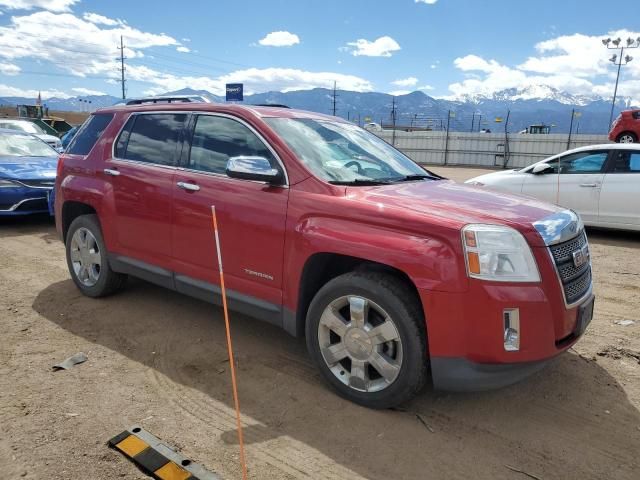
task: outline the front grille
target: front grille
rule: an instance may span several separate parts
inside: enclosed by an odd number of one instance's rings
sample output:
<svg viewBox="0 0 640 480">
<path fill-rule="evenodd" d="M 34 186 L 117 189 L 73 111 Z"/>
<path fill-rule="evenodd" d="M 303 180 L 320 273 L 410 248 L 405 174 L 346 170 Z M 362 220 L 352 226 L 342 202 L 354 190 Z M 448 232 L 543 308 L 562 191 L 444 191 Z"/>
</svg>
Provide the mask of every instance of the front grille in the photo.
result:
<svg viewBox="0 0 640 480">
<path fill-rule="evenodd" d="M 555 245 L 549 247 L 562 284 L 565 298 L 567 304 L 571 304 L 575 302 L 585 295 L 591 287 L 592 279 L 590 261 L 577 268 L 574 264 L 573 253 L 581 249 L 588 242 L 584 230 L 580 235 L 566 242 Z"/>
<path fill-rule="evenodd" d="M 18 182 L 25 186 L 32 188 L 53 188 L 55 185 L 55 180 L 52 179 L 48 180 L 18 180 Z"/>
</svg>

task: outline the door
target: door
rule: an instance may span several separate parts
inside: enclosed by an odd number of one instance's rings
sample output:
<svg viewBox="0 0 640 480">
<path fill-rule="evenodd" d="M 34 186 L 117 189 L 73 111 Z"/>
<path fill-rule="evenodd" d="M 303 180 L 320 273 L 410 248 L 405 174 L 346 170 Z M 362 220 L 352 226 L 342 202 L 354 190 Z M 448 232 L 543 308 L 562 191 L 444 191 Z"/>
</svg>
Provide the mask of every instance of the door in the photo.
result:
<svg viewBox="0 0 640 480">
<path fill-rule="evenodd" d="M 608 150 L 591 150 L 580 152 L 571 153 L 547 162 L 553 167 L 541 174 L 530 173 L 523 184 L 523 193 L 553 203 L 572 209 L 579 213 L 584 221 L 588 223 L 596 223 L 598 216 L 598 205 L 604 172 L 604 168 L 608 155 Z M 560 172 L 558 175 L 558 161 L 560 166 Z"/>
<path fill-rule="evenodd" d="M 104 173 L 112 185 L 113 205 L 112 220 L 118 244 L 112 248 L 113 252 L 125 257 L 167 269 L 171 267 L 171 215 L 175 168 L 177 164 L 180 137 L 188 114 L 180 113 L 153 113 L 149 114 L 132 114 L 120 134 L 114 149 L 114 158 L 109 157 L 105 162 Z"/>
<path fill-rule="evenodd" d="M 607 226 L 636 229 L 640 228 L 640 149 L 636 150 L 612 150 L 612 154 L 607 167 L 607 172 L 604 176 L 600 197 L 599 219 L 597 223 Z"/>
<path fill-rule="evenodd" d="M 273 186 L 260 182 L 230 178 L 225 173 L 228 159 L 235 156 L 258 156 L 267 158 L 275 169 L 285 170 L 275 153 L 257 133 L 245 123 L 230 116 L 203 114 L 194 116 L 190 147 L 183 150 L 182 167 L 175 177 L 172 240 L 177 289 L 199 296 L 217 296 L 219 281 L 211 208 L 215 205 L 216 211 L 227 292 L 232 307 L 276 323 L 282 322 L 279 311 L 282 301 L 283 249 L 287 203 L 289 190 L 287 186 Z"/>
</svg>

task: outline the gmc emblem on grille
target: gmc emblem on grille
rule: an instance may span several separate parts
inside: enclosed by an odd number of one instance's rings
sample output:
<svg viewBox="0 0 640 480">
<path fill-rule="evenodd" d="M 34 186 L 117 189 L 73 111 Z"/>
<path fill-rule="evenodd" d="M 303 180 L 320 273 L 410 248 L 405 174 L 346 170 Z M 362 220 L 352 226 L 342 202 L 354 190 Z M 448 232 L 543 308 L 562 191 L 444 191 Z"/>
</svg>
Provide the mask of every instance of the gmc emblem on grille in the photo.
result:
<svg viewBox="0 0 640 480">
<path fill-rule="evenodd" d="M 589 251 L 588 244 L 586 244 L 578 250 L 577 250 L 572 253 L 574 266 L 577 268 L 579 268 L 589 261 L 589 255 L 590 255 Z"/>
</svg>

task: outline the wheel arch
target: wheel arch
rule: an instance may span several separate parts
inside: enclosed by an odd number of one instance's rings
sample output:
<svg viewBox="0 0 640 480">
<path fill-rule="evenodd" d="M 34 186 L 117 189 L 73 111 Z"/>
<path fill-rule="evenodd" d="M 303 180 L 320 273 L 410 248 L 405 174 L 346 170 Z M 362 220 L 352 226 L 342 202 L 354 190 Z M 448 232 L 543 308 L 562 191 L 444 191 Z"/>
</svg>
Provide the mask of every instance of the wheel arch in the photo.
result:
<svg viewBox="0 0 640 480">
<path fill-rule="evenodd" d="M 329 252 L 318 252 L 308 257 L 302 270 L 298 292 L 297 309 L 289 314 L 290 318 L 285 321 L 285 330 L 294 335 L 301 337 L 305 336 L 305 326 L 307 313 L 312 300 L 321 287 L 331 280 L 343 274 L 355 271 L 372 271 L 390 275 L 407 286 L 415 297 L 423 312 L 424 310 L 417 287 L 408 274 L 397 268 L 386 264 L 359 257 Z M 426 322 L 424 328 L 426 329 Z"/>
<path fill-rule="evenodd" d="M 94 214 L 98 215 L 96 209 L 91 205 L 82 202 L 69 200 L 64 202 L 62 206 L 61 224 L 62 228 L 62 239 L 65 243 L 68 230 L 72 222 L 78 217 L 82 215 Z"/>
<path fill-rule="evenodd" d="M 638 140 L 638 135 L 634 132 L 630 130 L 625 130 L 617 135 L 616 139 L 616 143 L 617 141 L 619 143 L 622 136 L 626 135 L 630 135 L 634 140 L 636 143 Z"/>
</svg>

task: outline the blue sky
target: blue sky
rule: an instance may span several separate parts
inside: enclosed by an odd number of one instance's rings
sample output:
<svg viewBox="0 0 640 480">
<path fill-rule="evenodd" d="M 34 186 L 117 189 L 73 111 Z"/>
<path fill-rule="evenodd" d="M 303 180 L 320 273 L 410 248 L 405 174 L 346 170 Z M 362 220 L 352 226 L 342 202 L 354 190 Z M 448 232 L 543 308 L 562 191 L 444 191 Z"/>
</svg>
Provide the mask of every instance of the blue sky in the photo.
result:
<svg viewBox="0 0 640 480">
<path fill-rule="evenodd" d="M 190 1 L 0 0 L 0 96 L 20 95 L 42 90 L 45 97 L 97 93 L 120 94 L 117 43 L 121 34 L 125 37 L 127 59 L 128 96 L 163 92 L 189 86 L 222 94 L 224 82 L 244 82 L 247 93 L 274 90 L 293 90 L 319 86 L 330 87 L 335 79 L 340 89 L 402 93 L 419 89 L 432 96 L 460 98 L 469 95 L 489 95 L 504 88 L 528 89 L 534 95 L 544 84 L 576 95 L 612 95 L 615 69 L 607 60 L 611 53 L 600 43 L 601 37 L 640 37 L 640 22 L 633 16 L 620 14 L 637 10 L 638 0 L 619 0 L 606 9 L 602 1 L 412 0 L 336 0 Z M 640 48 L 637 60 L 624 67 L 620 93 L 640 100 Z"/>
</svg>

